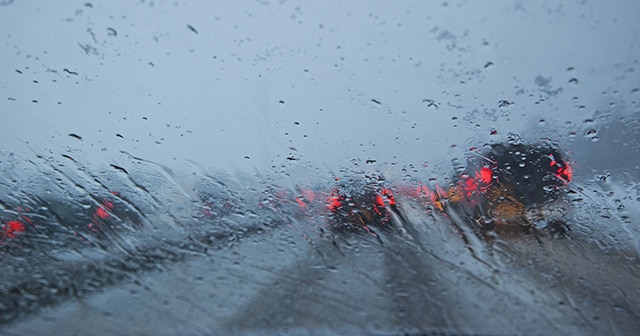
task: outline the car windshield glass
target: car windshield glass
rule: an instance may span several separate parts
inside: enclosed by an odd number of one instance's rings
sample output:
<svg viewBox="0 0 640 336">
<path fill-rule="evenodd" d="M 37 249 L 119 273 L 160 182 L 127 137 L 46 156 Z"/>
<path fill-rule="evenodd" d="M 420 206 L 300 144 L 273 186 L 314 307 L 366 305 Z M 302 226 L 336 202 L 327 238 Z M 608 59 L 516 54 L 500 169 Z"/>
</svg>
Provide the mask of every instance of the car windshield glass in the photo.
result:
<svg viewBox="0 0 640 336">
<path fill-rule="evenodd" d="M 185 335 L 291 333 L 346 334 L 631 334 L 640 327 L 640 110 L 640 20 L 640 2 L 627 0 L 546 1 L 267 1 L 0 1 L 0 110 L 4 116 L 0 126 L 0 334 L 10 335 L 69 334 Z"/>
</svg>

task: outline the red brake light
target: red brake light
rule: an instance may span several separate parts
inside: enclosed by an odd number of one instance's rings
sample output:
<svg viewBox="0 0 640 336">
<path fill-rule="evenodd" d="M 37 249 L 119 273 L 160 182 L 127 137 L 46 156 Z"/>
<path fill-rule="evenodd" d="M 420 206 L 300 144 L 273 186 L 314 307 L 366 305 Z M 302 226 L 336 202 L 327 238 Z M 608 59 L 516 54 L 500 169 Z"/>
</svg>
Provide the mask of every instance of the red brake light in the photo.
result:
<svg viewBox="0 0 640 336">
<path fill-rule="evenodd" d="M 328 209 L 331 211 L 335 211 L 340 207 L 342 202 L 341 201 L 339 196 L 331 196 L 327 201 L 328 205 Z"/>
<path fill-rule="evenodd" d="M 3 230 L 5 235 L 10 238 L 15 238 L 17 233 L 20 233 L 25 231 L 25 227 L 23 223 L 17 220 L 14 220 L 7 223 Z"/>
<path fill-rule="evenodd" d="M 550 161 L 551 159 L 549 166 L 552 168 L 556 168 L 555 174 L 557 178 L 558 178 L 566 183 L 570 182 L 572 180 L 573 172 L 572 167 L 568 164 L 566 162 L 560 163 L 556 161 L 554 156 L 553 155 L 549 155 Z"/>
<path fill-rule="evenodd" d="M 110 217 L 110 216 L 109 212 L 113 210 L 113 203 L 109 201 L 105 200 L 103 200 L 100 205 L 96 210 L 94 213 L 93 218 L 96 219 L 106 219 Z"/>
<path fill-rule="evenodd" d="M 491 169 L 490 168 L 485 166 L 477 173 L 476 174 L 476 178 L 480 179 L 484 184 L 490 184 L 492 181 L 493 174 Z"/>
<path fill-rule="evenodd" d="M 563 167 L 558 167 L 558 169 L 556 173 L 556 176 L 566 182 L 570 182 L 572 179 L 573 172 L 571 166 L 567 165 Z"/>
</svg>

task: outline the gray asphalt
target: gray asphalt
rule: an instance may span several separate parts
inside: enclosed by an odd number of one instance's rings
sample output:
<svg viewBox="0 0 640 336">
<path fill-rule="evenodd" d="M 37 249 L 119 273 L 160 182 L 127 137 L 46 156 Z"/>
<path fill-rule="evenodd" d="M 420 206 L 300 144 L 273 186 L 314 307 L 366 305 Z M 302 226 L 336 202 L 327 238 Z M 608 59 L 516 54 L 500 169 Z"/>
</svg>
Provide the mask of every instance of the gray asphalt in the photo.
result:
<svg viewBox="0 0 640 336">
<path fill-rule="evenodd" d="M 425 333 L 510 335 L 565 334 L 632 334 L 640 325 L 640 291 L 635 281 L 640 275 L 638 258 L 619 249 L 603 249 L 578 226 L 568 238 L 529 235 L 491 243 L 476 239 L 465 245 L 460 234 L 442 214 L 425 215 L 421 206 L 405 202 L 404 212 L 408 219 L 393 231 L 379 234 L 382 241 L 364 233 L 336 235 L 296 221 L 238 239 L 221 249 L 214 249 L 182 262 L 157 265 L 159 270 L 139 274 L 135 279 L 85 297 L 75 298 L 9 325 L 3 332 L 8 335 L 80 334 L 85 335 L 282 334 L 384 334 Z"/>
</svg>

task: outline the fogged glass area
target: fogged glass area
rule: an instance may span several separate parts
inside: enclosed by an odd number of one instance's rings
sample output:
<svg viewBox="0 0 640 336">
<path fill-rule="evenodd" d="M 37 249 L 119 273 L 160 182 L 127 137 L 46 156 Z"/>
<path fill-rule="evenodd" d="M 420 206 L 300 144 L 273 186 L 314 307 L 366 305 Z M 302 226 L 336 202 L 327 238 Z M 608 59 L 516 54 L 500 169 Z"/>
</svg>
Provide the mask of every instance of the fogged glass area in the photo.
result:
<svg viewBox="0 0 640 336">
<path fill-rule="evenodd" d="M 204 1 L 68 2 L 0 0 L 1 42 L 0 109 L 5 117 L 0 125 L 0 330 L 6 335 L 63 334 L 391 334 L 632 334 L 640 325 L 640 222 L 640 128 L 638 60 L 640 6 L 632 1 L 518 2 L 318 2 L 264 1 L 233 3 Z"/>
</svg>

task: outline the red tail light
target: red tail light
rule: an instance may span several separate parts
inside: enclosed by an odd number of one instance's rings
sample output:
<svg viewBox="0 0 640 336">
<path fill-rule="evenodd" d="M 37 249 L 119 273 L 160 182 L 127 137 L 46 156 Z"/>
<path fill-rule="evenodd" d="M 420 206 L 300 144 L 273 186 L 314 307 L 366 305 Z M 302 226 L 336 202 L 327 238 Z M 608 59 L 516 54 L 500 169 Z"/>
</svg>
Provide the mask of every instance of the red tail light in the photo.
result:
<svg viewBox="0 0 640 336">
<path fill-rule="evenodd" d="M 342 186 L 334 189 L 329 197 L 326 201 L 327 209 L 334 224 L 340 228 L 357 227 L 372 232 L 368 227 L 369 225 L 383 227 L 388 226 L 391 220 L 391 213 L 388 207 L 392 207 L 396 205 L 396 200 L 391 190 L 380 185 L 376 182 Z"/>
<path fill-rule="evenodd" d="M 464 191 L 466 197 L 470 197 L 481 194 L 486 193 L 490 186 L 493 181 L 493 170 L 489 167 L 483 166 L 480 170 L 476 171 L 473 176 L 466 174 L 462 176 L 461 186 Z"/>
<path fill-rule="evenodd" d="M 92 230 L 97 231 L 97 228 L 100 227 L 103 221 L 109 219 L 111 216 L 111 212 L 114 210 L 114 206 L 112 202 L 106 199 L 103 199 L 98 206 L 94 211 L 92 217 L 91 222 L 86 225 Z"/>
<path fill-rule="evenodd" d="M 479 172 L 476 172 L 476 179 L 478 179 L 482 182 L 487 185 L 491 183 L 493 178 L 493 174 L 492 170 L 489 167 L 483 166 Z"/>
<path fill-rule="evenodd" d="M 555 169 L 555 176 L 566 183 L 570 182 L 573 176 L 573 172 L 572 168 L 568 163 L 564 162 L 557 162 L 553 155 L 548 155 L 551 160 L 549 166 L 553 169 Z"/>
<path fill-rule="evenodd" d="M 25 232 L 25 226 L 21 221 L 17 220 L 12 220 L 3 226 L 2 231 L 2 235 L 12 239 L 16 237 L 19 233 L 21 233 Z"/>
</svg>

